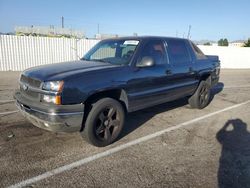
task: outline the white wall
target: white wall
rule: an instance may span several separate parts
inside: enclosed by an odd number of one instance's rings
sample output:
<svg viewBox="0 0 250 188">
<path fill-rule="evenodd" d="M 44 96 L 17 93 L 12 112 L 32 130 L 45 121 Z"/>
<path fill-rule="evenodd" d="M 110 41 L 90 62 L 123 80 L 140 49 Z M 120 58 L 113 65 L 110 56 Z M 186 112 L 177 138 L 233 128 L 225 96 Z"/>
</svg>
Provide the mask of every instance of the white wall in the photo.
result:
<svg viewBox="0 0 250 188">
<path fill-rule="evenodd" d="M 250 47 L 235 47 L 231 46 L 227 47 L 215 46 L 207 46 L 199 45 L 199 48 L 207 55 L 218 55 L 221 62 L 221 67 L 224 68 L 250 68 Z"/>
<path fill-rule="evenodd" d="M 26 69 L 30 67 L 36 66 L 44 64 L 56 63 L 66 61 L 76 60 L 83 56 L 88 50 L 98 42 L 98 40 L 94 40 L 80 39 L 82 40 L 63 38 L 37 37 L 27 36 L 20 36 L 0 35 L 0 71 L 6 71 L 10 70 L 14 71 L 18 71 Z"/>
<path fill-rule="evenodd" d="M 81 40 L 62 38 L 38 37 L 0 35 L 0 71 L 6 71 L 10 70 L 15 71 L 20 71 L 26 69 L 30 67 L 36 66 L 44 64 L 56 63 L 66 61 L 76 60 L 83 56 L 90 48 L 98 42 L 98 40 L 90 39 L 81 39 Z M 199 46 L 203 52 L 207 55 L 218 55 L 221 61 L 222 68 L 250 68 L 250 48 L 232 47 L 206 46 Z"/>
</svg>

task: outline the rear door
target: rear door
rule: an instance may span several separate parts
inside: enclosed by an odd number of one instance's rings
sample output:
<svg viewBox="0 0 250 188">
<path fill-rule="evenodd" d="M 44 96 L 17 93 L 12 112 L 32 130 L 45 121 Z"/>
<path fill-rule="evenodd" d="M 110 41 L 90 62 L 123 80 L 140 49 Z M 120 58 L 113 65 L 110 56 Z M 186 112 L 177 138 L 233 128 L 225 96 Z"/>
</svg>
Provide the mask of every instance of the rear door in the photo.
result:
<svg viewBox="0 0 250 188">
<path fill-rule="evenodd" d="M 183 39 L 167 39 L 166 42 L 166 47 L 169 59 L 169 61 L 171 68 L 171 72 L 172 76 L 170 81 L 172 86 L 173 86 L 173 96 L 176 98 L 192 95 L 196 88 L 198 84 L 197 73 L 194 60 L 193 59 L 189 51 L 190 46 L 189 45 L 188 41 Z"/>
</svg>

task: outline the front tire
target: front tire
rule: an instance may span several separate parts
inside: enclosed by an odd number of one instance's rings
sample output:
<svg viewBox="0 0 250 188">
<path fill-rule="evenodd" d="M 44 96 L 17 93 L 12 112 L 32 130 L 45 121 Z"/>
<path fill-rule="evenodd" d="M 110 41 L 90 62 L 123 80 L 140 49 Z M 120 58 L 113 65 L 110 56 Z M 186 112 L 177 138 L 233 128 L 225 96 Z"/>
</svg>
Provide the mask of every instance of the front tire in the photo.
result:
<svg viewBox="0 0 250 188">
<path fill-rule="evenodd" d="M 211 92 L 211 88 L 210 84 L 206 81 L 201 81 L 195 93 L 190 97 L 188 101 L 191 107 L 194 108 L 202 109 L 206 107 L 209 104 L 210 100 Z"/>
<path fill-rule="evenodd" d="M 114 142 L 117 138 L 121 132 L 124 125 L 125 114 L 124 109 L 120 102 L 114 99 L 110 98 L 105 98 L 98 100 L 96 103 L 92 104 L 92 107 L 88 115 L 85 123 L 85 127 L 82 133 L 83 138 L 85 139 L 91 144 L 98 147 L 103 147 L 108 145 Z"/>
</svg>

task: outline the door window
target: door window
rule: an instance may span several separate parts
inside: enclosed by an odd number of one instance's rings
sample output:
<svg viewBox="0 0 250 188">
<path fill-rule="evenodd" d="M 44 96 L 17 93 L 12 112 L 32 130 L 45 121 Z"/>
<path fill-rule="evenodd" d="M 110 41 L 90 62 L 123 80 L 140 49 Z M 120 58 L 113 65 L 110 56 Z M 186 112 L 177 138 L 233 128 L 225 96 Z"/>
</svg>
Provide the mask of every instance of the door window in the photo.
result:
<svg viewBox="0 0 250 188">
<path fill-rule="evenodd" d="M 207 59 L 207 58 L 201 50 L 193 43 L 191 43 L 195 54 L 197 59 Z"/>
<path fill-rule="evenodd" d="M 165 62 L 165 56 L 166 56 L 164 44 L 161 40 L 150 40 L 152 41 L 148 41 L 143 47 L 142 52 L 141 50 L 141 55 L 139 59 L 140 60 L 144 59 L 143 58 L 148 56 L 149 57 L 153 58 L 154 61 L 156 65 L 159 64 L 164 64 Z"/>
<path fill-rule="evenodd" d="M 189 63 L 191 62 L 191 57 L 188 51 L 186 44 L 184 40 L 178 40 L 174 39 L 172 40 L 168 40 L 167 44 L 167 48 L 169 56 L 170 62 L 174 64 L 178 64 Z"/>
</svg>

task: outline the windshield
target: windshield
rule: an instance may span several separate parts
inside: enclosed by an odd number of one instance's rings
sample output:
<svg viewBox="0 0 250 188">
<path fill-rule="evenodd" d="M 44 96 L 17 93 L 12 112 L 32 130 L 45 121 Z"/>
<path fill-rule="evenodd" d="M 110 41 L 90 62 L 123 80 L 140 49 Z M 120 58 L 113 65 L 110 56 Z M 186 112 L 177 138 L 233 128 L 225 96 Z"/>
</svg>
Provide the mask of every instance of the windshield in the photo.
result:
<svg viewBox="0 0 250 188">
<path fill-rule="evenodd" d="M 98 61 L 106 63 L 117 64 L 124 65 L 129 63 L 134 53 L 137 46 L 138 46 L 139 42 L 138 40 L 106 40 L 100 42 L 91 49 L 82 59 L 82 60 L 93 61 Z"/>
</svg>

